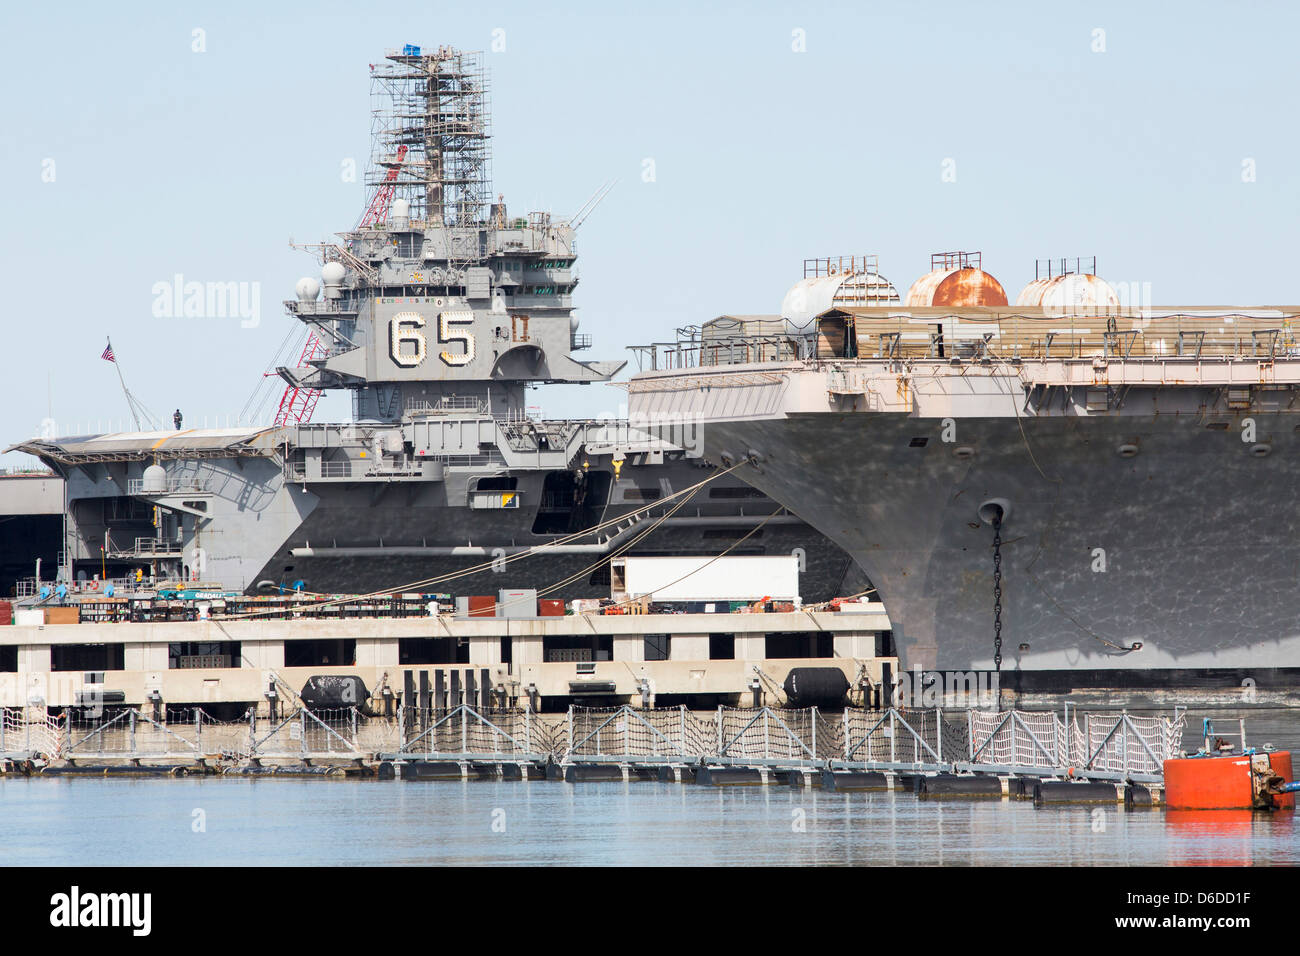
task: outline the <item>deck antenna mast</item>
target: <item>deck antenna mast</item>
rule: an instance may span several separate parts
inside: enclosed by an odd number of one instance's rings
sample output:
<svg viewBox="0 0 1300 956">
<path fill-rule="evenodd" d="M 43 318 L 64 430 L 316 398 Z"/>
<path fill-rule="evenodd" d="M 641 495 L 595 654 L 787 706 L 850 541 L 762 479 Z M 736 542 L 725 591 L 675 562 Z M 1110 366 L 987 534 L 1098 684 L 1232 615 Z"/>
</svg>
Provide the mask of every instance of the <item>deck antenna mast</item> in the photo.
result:
<svg viewBox="0 0 1300 956">
<path fill-rule="evenodd" d="M 576 231 L 585 220 L 605 198 L 616 184 L 618 179 L 606 181 L 579 210 L 574 216 L 570 225 Z"/>
</svg>

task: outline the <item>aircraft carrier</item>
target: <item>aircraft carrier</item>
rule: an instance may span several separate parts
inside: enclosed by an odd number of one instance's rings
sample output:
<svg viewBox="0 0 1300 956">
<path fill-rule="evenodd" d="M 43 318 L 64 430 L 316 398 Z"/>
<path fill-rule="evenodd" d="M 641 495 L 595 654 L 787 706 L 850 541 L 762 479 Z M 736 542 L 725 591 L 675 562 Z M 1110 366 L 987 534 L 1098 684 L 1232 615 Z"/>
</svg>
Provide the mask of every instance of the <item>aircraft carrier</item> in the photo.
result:
<svg viewBox="0 0 1300 956">
<path fill-rule="evenodd" d="M 1292 693 L 1300 670 L 1300 502 L 1294 492 L 1300 451 L 1298 307 L 1157 307 L 1123 300 L 1088 261 L 1043 260 L 1014 305 L 976 253 L 937 253 L 928 272 L 901 296 L 869 256 L 809 260 L 778 315 L 731 326 L 726 343 L 698 335 L 644 349 L 645 370 L 631 381 L 632 420 L 702 423 L 704 455 L 719 465 L 749 460 L 737 474 L 800 514 L 853 556 L 877 588 L 890 618 L 903 667 L 928 671 L 998 671 L 1004 686 L 1069 692 L 1085 688 L 1219 688 L 1239 702 Z"/>
<path fill-rule="evenodd" d="M 574 355 L 592 345 L 575 318 L 576 232 L 591 205 L 567 221 L 538 212 L 516 217 L 490 189 L 488 81 L 480 54 L 406 46 L 371 67 L 372 153 L 367 175 L 371 201 L 358 226 L 307 250 L 319 262 L 319 275 L 299 280 L 287 314 L 311 331 L 299 366 L 278 369 L 287 386 L 273 427 L 157 430 L 32 439 L 9 448 L 35 455 L 65 479 L 66 517 L 58 574 L 74 587 L 97 588 L 99 579 L 193 582 L 247 592 L 359 593 L 438 581 L 471 568 L 484 568 L 453 585 L 459 594 L 564 584 L 557 597 L 608 597 L 611 555 L 801 554 L 805 600 L 821 601 L 867 587 L 848 555 L 761 492 L 730 475 L 718 477 L 670 515 L 657 502 L 717 474 L 686 435 L 656 437 L 616 419 L 545 420 L 526 405 L 526 388 L 551 383 L 607 383 L 624 367 L 623 361 L 581 361 Z M 349 390 L 355 420 L 331 425 L 310 420 L 317 400 L 326 389 Z M 548 543 L 545 558 L 508 559 Z"/>
</svg>

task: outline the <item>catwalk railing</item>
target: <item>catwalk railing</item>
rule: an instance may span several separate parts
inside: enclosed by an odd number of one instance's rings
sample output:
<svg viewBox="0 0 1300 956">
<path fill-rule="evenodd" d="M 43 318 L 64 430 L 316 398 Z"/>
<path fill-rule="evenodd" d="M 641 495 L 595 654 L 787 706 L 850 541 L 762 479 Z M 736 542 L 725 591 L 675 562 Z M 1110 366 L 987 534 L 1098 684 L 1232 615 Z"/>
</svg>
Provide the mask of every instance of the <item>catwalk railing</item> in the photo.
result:
<svg viewBox="0 0 1300 956">
<path fill-rule="evenodd" d="M 683 763 L 707 762 L 890 769 L 1076 773 L 1086 776 L 1128 778 L 1159 776 L 1164 760 L 1178 755 L 1186 715 L 1180 709 L 1171 716 L 1137 717 L 1124 713 L 1063 716 L 1055 713 L 971 710 L 962 715 L 931 709 L 841 710 L 719 707 L 716 711 L 693 711 L 683 707 L 647 710 L 624 706 L 613 708 L 571 708 L 563 714 L 541 715 L 527 711 L 484 712 L 466 705 L 443 711 L 400 709 L 403 746 L 388 756 L 394 759 L 465 758 L 545 759 L 564 764 L 588 762 Z"/>
<path fill-rule="evenodd" d="M 0 754 L 60 760 L 130 759 L 231 760 L 346 758 L 480 760 L 516 762 L 682 764 L 706 763 L 838 768 L 1065 774 L 1121 779 L 1158 777 L 1165 760 L 1179 755 L 1186 713 L 1178 708 L 1172 716 L 1135 716 L 1124 713 L 1069 715 L 1042 712 L 970 710 L 963 714 L 931 709 L 842 710 L 720 707 L 714 710 L 569 707 L 564 713 L 540 714 L 528 709 L 491 710 L 462 705 L 446 709 L 399 707 L 393 717 L 378 716 L 363 708 L 315 709 L 297 706 L 269 718 L 249 712 L 240 720 L 216 720 L 200 707 L 120 708 L 98 713 L 75 708 L 56 718 L 35 707 L 5 709 L 0 724 Z"/>
</svg>

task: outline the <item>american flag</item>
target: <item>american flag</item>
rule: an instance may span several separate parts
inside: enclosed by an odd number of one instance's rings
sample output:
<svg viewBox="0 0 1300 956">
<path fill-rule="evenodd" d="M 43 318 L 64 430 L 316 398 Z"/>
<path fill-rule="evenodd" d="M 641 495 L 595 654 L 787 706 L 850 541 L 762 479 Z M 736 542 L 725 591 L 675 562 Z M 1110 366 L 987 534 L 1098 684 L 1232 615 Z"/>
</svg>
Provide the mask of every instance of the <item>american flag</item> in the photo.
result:
<svg viewBox="0 0 1300 956">
<path fill-rule="evenodd" d="M 101 359 L 112 362 L 115 362 L 115 356 L 111 346 L 111 341 L 109 341 L 105 349 L 101 355 Z"/>
</svg>

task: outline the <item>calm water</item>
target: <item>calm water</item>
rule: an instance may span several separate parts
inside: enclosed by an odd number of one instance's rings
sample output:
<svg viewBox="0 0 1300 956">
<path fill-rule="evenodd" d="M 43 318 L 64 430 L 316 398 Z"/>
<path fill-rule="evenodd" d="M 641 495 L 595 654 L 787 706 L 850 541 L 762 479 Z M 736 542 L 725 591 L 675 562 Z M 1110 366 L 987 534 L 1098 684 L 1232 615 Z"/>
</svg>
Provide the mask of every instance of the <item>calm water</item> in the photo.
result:
<svg viewBox="0 0 1300 956">
<path fill-rule="evenodd" d="M 461 864 L 466 865 L 798 865 L 817 864 L 962 865 L 1293 864 L 1300 860 L 1295 813 L 1106 811 L 1101 832 L 1090 808 L 1036 808 L 1028 802 L 921 802 L 909 793 L 829 793 L 780 787 L 719 789 L 652 782 L 621 783 L 340 781 L 215 778 L 133 780 L 6 778 L 0 781 L 0 863 L 7 865 Z M 195 810 L 201 809 L 207 832 L 194 832 Z"/>
</svg>

